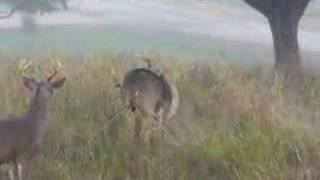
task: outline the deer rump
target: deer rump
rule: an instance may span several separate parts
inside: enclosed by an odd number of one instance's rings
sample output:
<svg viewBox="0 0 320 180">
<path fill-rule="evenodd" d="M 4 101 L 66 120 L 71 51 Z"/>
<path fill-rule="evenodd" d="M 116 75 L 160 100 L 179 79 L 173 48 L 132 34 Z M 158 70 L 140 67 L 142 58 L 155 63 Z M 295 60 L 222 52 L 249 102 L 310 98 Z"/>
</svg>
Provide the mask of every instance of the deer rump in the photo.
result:
<svg viewBox="0 0 320 180">
<path fill-rule="evenodd" d="M 140 68 L 131 71 L 127 73 L 123 81 L 121 88 L 121 94 L 122 100 L 125 106 L 136 115 L 150 116 L 157 120 L 167 120 L 171 111 L 173 100 L 173 96 L 172 87 L 163 77 L 158 75 L 154 72 L 148 69 Z"/>
</svg>

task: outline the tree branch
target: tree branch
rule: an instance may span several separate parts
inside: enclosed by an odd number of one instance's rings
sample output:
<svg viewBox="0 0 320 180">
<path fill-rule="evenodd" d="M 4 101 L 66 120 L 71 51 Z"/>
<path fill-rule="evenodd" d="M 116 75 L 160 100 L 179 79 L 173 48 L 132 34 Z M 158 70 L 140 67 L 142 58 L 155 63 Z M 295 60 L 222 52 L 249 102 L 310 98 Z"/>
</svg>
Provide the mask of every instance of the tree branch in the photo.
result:
<svg viewBox="0 0 320 180">
<path fill-rule="evenodd" d="M 308 5 L 311 0 L 298 0 L 302 8 L 303 6 L 304 10 Z"/>
<path fill-rule="evenodd" d="M 60 0 L 60 2 L 62 6 L 64 9 L 64 10 L 68 10 L 69 8 L 67 2 L 69 0 Z"/>
<path fill-rule="evenodd" d="M 16 12 L 17 8 L 12 8 L 14 9 L 11 9 L 9 13 L 7 15 L 1 16 L 0 15 L 0 19 L 4 19 L 9 18 Z"/>
<path fill-rule="evenodd" d="M 298 0 L 298 5 L 299 9 L 297 11 L 299 15 L 300 19 L 302 17 L 304 13 L 306 8 L 307 8 L 308 5 L 311 0 Z"/>
<path fill-rule="evenodd" d="M 269 17 L 271 16 L 272 12 L 271 13 L 272 9 L 272 0 L 244 0 L 246 3 L 261 13 L 268 18 Z"/>
</svg>

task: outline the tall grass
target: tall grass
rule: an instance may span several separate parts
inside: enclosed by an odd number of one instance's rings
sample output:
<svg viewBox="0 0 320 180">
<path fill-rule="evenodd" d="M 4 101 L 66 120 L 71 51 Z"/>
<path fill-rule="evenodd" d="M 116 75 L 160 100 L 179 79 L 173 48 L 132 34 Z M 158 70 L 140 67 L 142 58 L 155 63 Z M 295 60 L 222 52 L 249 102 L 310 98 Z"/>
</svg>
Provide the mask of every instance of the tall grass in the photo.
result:
<svg viewBox="0 0 320 180">
<path fill-rule="evenodd" d="M 67 77 L 67 82 L 63 89 L 55 93 L 51 102 L 50 115 L 41 142 L 39 153 L 33 164 L 32 180 L 71 180 L 146 179 L 150 180 L 227 179 L 251 180 L 262 179 L 300 179 L 304 178 L 319 179 L 320 149 L 320 141 L 318 137 L 320 97 L 320 81 L 318 77 L 307 76 L 299 92 L 286 93 L 280 81 L 275 78 L 271 67 L 253 68 L 245 68 L 238 64 L 231 64 L 218 61 L 200 64 L 176 59 L 170 62 L 163 60 L 157 62 L 161 68 L 169 68 L 171 80 L 176 84 L 181 96 L 181 105 L 176 117 L 172 120 L 164 138 L 156 136 L 152 144 L 141 146 L 137 152 L 135 145 L 130 141 L 132 124 L 126 113 L 119 102 L 119 94 L 114 85 L 114 79 L 121 80 L 126 72 L 136 66 L 130 57 L 104 54 L 76 59 L 63 55 L 53 54 L 63 62 L 63 72 Z M 1 116 L 25 111 L 29 103 L 28 95 L 20 83 L 21 73 L 17 68 L 18 60 L 3 60 L 0 65 L 0 101 L 2 105 L 0 109 Z M 50 69 L 50 61 L 40 61 L 38 57 L 34 57 L 34 66 L 27 72 L 40 78 Z M 48 60 L 54 57 L 40 57 Z M 3 166 L 2 170 L 8 168 Z"/>
</svg>

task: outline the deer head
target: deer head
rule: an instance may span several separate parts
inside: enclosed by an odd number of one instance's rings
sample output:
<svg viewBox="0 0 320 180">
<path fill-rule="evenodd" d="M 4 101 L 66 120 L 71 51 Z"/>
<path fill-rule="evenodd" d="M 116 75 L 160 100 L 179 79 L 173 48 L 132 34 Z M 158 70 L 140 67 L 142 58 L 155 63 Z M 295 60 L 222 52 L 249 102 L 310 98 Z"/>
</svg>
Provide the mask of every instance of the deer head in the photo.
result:
<svg viewBox="0 0 320 180">
<path fill-rule="evenodd" d="M 62 87 L 66 79 L 64 76 L 61 78 L 54 80 L 54 77 L 57 75 L 58 71 L 56 70 L 55 69 L 54 73 L 44 80 L 40 81 L 38 81 L 31 77 L 23 76 L 22 79 L 23 84 L 32 94 L 36 94 L 35 93 L 38 88 L 39 93 L 40 93 L 42 98 L 47 98 L 53 94 L 54 90 L 59 88 Z"/>
</svg>

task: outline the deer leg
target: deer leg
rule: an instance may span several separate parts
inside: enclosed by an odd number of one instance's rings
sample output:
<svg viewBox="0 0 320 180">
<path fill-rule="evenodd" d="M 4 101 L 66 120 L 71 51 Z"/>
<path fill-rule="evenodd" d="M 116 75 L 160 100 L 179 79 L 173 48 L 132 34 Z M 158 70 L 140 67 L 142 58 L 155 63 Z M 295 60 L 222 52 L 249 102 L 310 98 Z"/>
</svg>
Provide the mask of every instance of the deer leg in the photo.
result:
<svg viewBox="0 0 320 180">
<path fill-rule="evenodd" d="M 138 143 L 140 142 L 140 138 L 142 126 L 142 122 L 141 117 L 135 116 L 135 120 L 134 131 L 134 135 L 135 139 L 139 142 Z"/>
<path fill-rule="evenodd" d="M 14 176 L 13 169 L 9 169 L 8 174 L 9 180 L 14 180 Z"/>
<path fill-rule="evenodd" d="M 159 121 L 160 127 L 161 129 L 162 127 L 164 122 L 163 121 L 163 108 L 161 108 L 158 112 Z"/>
<path fill-rule="evenodd" d="M 162 136 L 162 132 L 164 125 L 164 109 L 163 104 L 162 102 L 158 102 L 156 105 L 155 111 L 157 122 L 156 121 L 157 126 L 157 130 L 160 132 L 161 138 Z"/>
<path fill-rule="evenodd" d="M 19 180 L 27 180 L 29 175 L 30 165 L 30 160 L 23 160 L 18 164 Z"/>
<path fill-rule="evenodd" d="M 18 172 L 18 167 L 17 163 L 14 163 L 12 168 L 10 168 L 8 173 L 9 175 L 9 179 L 12 180 L 18 180 L 19 177 Z"/>
<path fill-rule="evenodd" d="M 161 139 L 164 139 L 165 134 L 164 130 L 165 130 L 164 120 L 162 119 L 164 119 L 163 114 L 163 108 L 161 108 L 159 112 L 159 127 L 160 135 Z"/>
<path fill-rule="evenodd" d="M 13 168 L 11 169 L 9 169 L 8 174 L 9 180 L 15 180 L 15 177 Z"/>
</svg>

